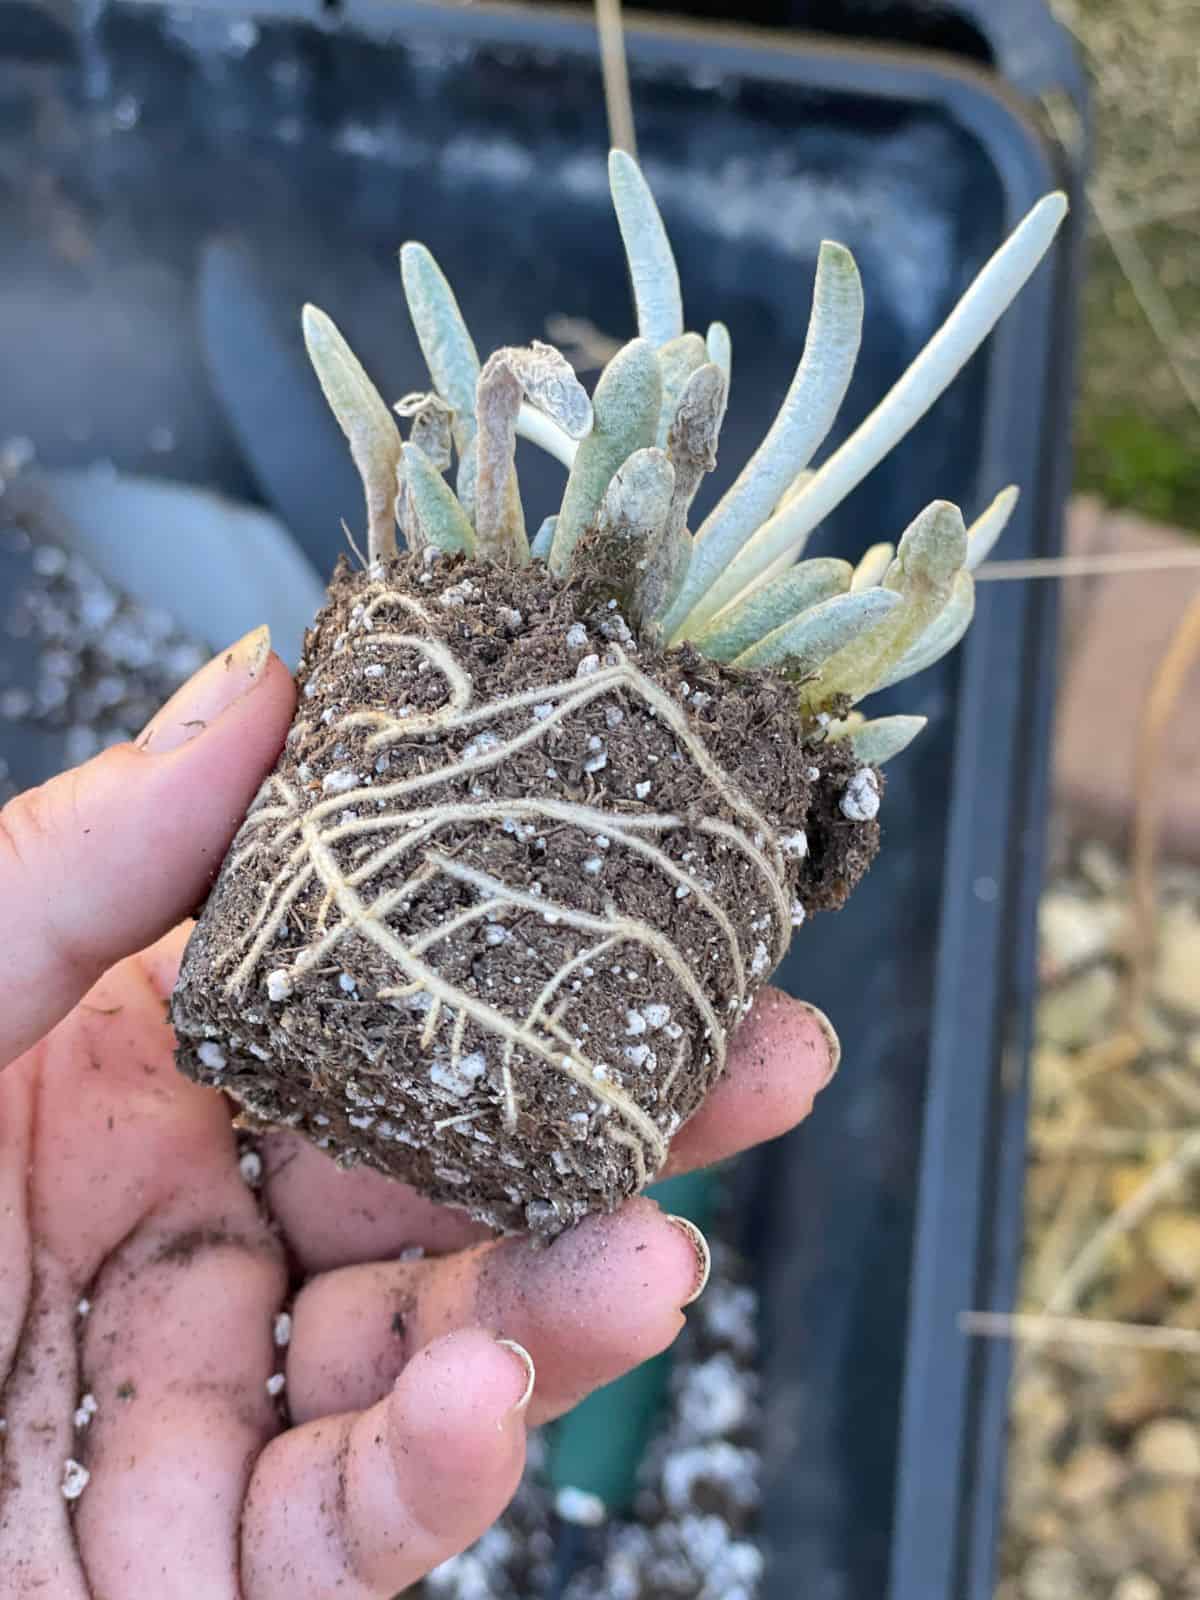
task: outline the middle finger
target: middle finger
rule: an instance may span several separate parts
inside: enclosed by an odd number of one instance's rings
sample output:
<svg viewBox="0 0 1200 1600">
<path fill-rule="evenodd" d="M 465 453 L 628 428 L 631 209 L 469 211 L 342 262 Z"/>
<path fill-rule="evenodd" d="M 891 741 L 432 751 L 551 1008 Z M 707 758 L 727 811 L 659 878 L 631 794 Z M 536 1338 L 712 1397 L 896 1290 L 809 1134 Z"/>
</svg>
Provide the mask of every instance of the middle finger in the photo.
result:
<svg viewBox="0 0 1200 1600">
<path fill-rule="evenodd" d="M 591 1217 L 544 1247 L 522 1237 L 500 1240 L 446 1257 L 349 1267 L 312 1279 L 296 1301 L 288 1365 L 288 1391 L 293 1418 L 300 1421 L 332 1412 L 365 1409 L 388 1392 L 408 1359 L 433 1340 L 458 1328 L 477 1327 L 518 1342 L 530 1352 L 539 1375 L 529 1421 L 540 1423 L 567 1410 L 587 1393 L 667 1347 L 683 1325 L 682 1309 L 697 1295 L 707 1274 L 707 1249 L 694 1229 L 665 1215 L 652 1201 L 638 1198 L 610 1217 Z"/>
</svg>

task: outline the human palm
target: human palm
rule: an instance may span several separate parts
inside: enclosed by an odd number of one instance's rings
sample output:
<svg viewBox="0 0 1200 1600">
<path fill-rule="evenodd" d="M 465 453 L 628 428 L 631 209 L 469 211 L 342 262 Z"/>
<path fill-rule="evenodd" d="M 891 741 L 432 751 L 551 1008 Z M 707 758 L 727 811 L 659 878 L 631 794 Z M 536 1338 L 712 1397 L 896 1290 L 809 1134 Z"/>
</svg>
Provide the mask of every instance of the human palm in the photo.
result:
<svg viewBox="0 0 1200 1600">
<path fill-rule="evenodd" d="M 196 901 L 282 739 L 293 702 L 286 672 L 253 637 L 211 664 L 158 715 L 143 738 L 16 802 L 0 816 L 0 897 L 5 955 L 0 981 L 0 1117 L 0 1565 L 6 1598 L 51 1594 L 58 1600 L 304 1600 L 315 1595 L 384 1600 L 477 1537 L 504 1508 L 522 1469 L 525 1432 L 670 1343 L 704 1278 L 705 1248 L 645 1198 L 569 1231 L 548 1248 L 503 1239 L 375 1174 L 342 1171 L 301 1140 L 273 1134 L 241 1161 L 228 1103 L 175 1073 L 165 1006 L 187 931 L 181 926 L 126 960 Z M 671 1171 L 711 1161 L 782 1131 L 801 1117 L 833 1068 L 836 1046 L 818 1012 L 768 991 L 736 1036 L 726 1077 L 673 1144 Z"/>
</svg>

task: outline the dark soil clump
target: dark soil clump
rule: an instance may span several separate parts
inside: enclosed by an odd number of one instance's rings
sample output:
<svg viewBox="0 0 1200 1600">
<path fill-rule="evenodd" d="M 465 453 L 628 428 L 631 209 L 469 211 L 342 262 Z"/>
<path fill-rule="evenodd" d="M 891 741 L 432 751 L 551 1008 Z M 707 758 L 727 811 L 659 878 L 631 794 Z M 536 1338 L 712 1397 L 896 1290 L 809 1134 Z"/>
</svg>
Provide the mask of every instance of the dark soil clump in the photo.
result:
<svg viewBox="0 0 1200 1600">
<path fill-rule="evenodd" d="M 723 1070 L 725 1041 L 808 912 L 841 904 L 876 852 L 879 826 L 840 809 L 856 765 L 850 753 L 801 720 L 787 679 L 715 665 L 688 648 L 657 656 L 639 649 L 618 612 L 533 568 L 517 573 L 457 560 L 407 558 L 375 577 L 340 567 L 299 669 L 300 709 L 279 762 L 240 832 L 186 953 L 173 1008 L 183 1070 L 234 1095 L 252 1123 L 295 1127 L 343 1161 L 363 1160 L 501 1228 L 552 1234 L 590 1211 L 612 1208 L 656 1173 L 672 1135 Z"/>
</svg>

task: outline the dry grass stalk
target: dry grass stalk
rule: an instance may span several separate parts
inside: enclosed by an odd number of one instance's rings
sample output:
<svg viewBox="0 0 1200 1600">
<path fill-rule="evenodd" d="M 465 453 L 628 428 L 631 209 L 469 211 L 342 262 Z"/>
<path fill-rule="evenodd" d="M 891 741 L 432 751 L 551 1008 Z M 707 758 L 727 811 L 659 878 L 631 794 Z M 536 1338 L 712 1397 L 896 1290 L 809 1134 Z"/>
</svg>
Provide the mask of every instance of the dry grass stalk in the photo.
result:
<svg viewBox="0 0 1200 1600">
<path fill-rule="evenodd" d="M 1082 1317 L 1032 1313 L 965 1312 L 959 1319 L 960 1328 L 968 1335 L 1036 1342 L 1040 1348 L 1052 1344 L 1076 1344 L 1099 1350 L 1108 1348 L 1123 1351 L 1134 1349 L 1161 1351 L 1200 1356 L 1200 1330 L 1147 1325 Z"/>
</svg>

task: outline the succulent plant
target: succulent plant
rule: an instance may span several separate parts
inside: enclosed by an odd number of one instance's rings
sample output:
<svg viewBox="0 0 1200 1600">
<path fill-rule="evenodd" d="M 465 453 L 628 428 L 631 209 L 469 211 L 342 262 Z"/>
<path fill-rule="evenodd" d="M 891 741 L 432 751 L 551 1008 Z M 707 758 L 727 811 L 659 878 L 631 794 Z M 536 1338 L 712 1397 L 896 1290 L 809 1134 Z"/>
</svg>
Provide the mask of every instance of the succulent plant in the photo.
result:
<svg viewBox="0 0 1200 1600">
<path fill-rule="evenodd" d="M 802 555 L 815 528 L 922 416 L 985 337 L 1045 253 L 1066 209 L 1061 194 L 1043 198 L 980 272 L 937 335 L 859 427 L 814 470 L 811 464 L 842 406 L 859 347 L 864 297 L 850 251 L 822 243 L 803 358 L 772 426 L 733 484 L 693 532 L 690 507 L 715 458 L 730 386 L 731 340 L 723 325 L 686 331 L 675 262 L 651 192 L 633 160 L 613 152 L 610 185 L 632 279 L 639 333 L 608 362 L 590 397 L 563 355 L 540 341 L 480 359 L 448 282 L 423 245 L 402 249 L 403 289 L 433 384 L 389 408 L 328 316 L 305 308 L 307 350 L 363 478 L 367 527 L 365 571 L 341 562 L 299 668 L 300 708 L 277 767 L 246 818 L 190 942 L 172 1007 L 183 1070 L 234 1095 L 250 1125 L 295 1127 L 343 1162 L 363 1160 L 495 1225 L 549 1234 L 640 1189 L 661 1168 L 672 1136 L 722 1072 L 726 1040 L 809 913 L 841 905 L 877 849 L 882 764 L 908 745 L 924 719 L 900 715 L 867 721 L 855 708 L 868 694 L 929 667 L 964 635 L 974 606 L 972 575 L 1009 520 L 1017 490 L 1006 488 L 968 529 L 955 505 L 937 500 L 857 563 Z M 529 538 L 514 462 L 518 435 L 552 453 L 567 471 L 559 512 Z"/>
</svg>

